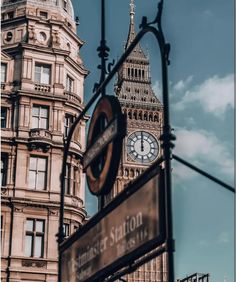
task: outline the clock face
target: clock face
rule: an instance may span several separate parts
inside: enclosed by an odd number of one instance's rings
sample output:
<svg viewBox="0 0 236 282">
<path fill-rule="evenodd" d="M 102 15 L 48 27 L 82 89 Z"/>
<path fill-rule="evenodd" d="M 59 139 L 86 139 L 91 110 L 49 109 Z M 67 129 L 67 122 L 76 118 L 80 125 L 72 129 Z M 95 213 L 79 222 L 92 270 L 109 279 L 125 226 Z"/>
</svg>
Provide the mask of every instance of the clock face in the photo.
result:
<svg viewBox="0 0 236 282">
<path fill-rule="evenodd" d="M 130 157 L 134 160 L 143 163 L 149 163 L 153 161 L 157 158 L 159 151 L 159 145 L 155 137 L 151 134 L 147 132 L 143 131 L 136 131 L 129 135 L 127 143 L 127 151 Z"/>
</svg>

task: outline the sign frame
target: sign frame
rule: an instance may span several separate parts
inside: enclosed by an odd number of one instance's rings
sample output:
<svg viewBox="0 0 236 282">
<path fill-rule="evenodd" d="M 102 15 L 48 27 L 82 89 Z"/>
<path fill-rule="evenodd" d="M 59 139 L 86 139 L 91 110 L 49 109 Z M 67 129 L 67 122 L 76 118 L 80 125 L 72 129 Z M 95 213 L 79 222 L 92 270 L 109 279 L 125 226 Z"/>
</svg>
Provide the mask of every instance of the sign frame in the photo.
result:
<svg viewBox="0 0 236 282">
<path fill-rule="evenodd" d="M 160 174 L 160 181 L 155 189 L 159 189 L 158 194 L 159 206 L 159 221 L 160 233 L 157 237 L 152 240 L 145 243 L 131 252 L 117 259 L 111 264 L 98 271 L 88 278 L 86 278 L 85 282 L 92 281 L 97 281 L 97 279 L 104 279 L 124 267 L 130 264 L 147 253 L 160 246 L 165 243 L 166 238 L 165 217 L 165 204 L 164 177 L 164 169 L 161 169 L 160 166 L 162 159 L 159 159 L 141 175 L 127 186 L 117 197 L 102 210 L 93 217 L 80 229 L 73 234 L 65 241 L 60 245 L 59 251 L 62 257 L 63 252 L 67 250 L 72 244 L 78 240 L 97 224 L 99 222 L 111 212 L 114 210 L 128 198 L 134 194 L 137 191 L 142 188 L 145 183 L 146 183 L 154 177 Z"/>
<path fill-rule="evenodd" d="M 119 166 L 121 155 L 123 139 L 126 133 L 126 119 L 122 113 L 120 103 L 117 97 L 109 95 L 105 95 L 99 100 L 93 112 L 89 128 L 87 142 L 87 148 L 83 158 L 84 171 L 86 172 L 86 176 L 89 189 L 92 194 L 97 196 L 101 195 L 108 194 L 114 184 Z M 108 124 L 97 136 L 96 131 L 101 118 L 105 118 Z M 97 165 L 96 161 L 100 156 L 104 158 L 104 163 L 100 172 L 96 174 L 94 171 Z M 88 161 L 86 157 L 92 154 L 93 149 L 95 156 Z M 95 144 L 100 145 L 100 151 L 94 149 Z M 106 144 L 105 146 L 101 144 L 105 140 Z M 110 133 L 110 137 L 104 135 Z"/>
</svg>

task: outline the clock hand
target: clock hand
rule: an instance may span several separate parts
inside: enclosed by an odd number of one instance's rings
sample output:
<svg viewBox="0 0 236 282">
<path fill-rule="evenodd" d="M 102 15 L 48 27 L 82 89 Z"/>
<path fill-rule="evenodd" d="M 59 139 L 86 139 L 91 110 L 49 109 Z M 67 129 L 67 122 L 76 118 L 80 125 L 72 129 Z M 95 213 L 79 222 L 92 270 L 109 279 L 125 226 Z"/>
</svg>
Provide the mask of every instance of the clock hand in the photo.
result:
<svg viewBox="0 0 236 282">
<path fill-rule="evenodd" d="M 144 142 L 143 137 L 143 133 L 141 130 L 141 152 L 145 151 L 144 150 Z"/>
</svg>

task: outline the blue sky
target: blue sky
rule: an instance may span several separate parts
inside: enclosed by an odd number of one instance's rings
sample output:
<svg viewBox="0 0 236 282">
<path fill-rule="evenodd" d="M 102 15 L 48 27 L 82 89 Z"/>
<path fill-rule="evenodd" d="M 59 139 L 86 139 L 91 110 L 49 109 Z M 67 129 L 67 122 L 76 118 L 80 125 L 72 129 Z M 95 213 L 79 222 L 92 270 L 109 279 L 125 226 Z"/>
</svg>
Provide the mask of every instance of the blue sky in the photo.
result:
<svg viewBox="0 0 236 282">
<path fill-rule="evenodd" d="M 234 0 L 206 0 L 202 1 L 190 0 L 164 0 L 163 27 L 166 39 L 171 45 L 169 73 L 170 107 L 171 124 L 177 137 L 174 153 L 226 182 L 233 186 L 234 178 L 234 83 L 233 75 L 234 69 L 234 13 Z M 173 176 L 174 234 L 176 241 L 175 264 L 176 279 L 195 272 L 205 272 L 211 274 L 211 281 L 218 282 L 223 282 L 226 276 L 228 282 L 234 282 L 234 195 L 216 184 L 192 171 L 173 161 Z M 96 67 L 100 62 L 96 49 L 100 43 L 100 1 L 88 0 L 84 1 L 74 0 L 75 14 L 81 19 L 77 34 L 86 42 L 81 51 L 81 55 L 87 68 L 91 72 L 85 83 L 85 94 L 87 102 L 92 94 L 93 84 L 99 81 L 99 72 Z M 109 60 L 116 59 L 122 54 L 129 27 L 129 0 L 108 0 L 106 4 L 106 33 L 107 45 L 111 48 Z M 161 85 L 160 60 L 155 41 L 149 34 L 140 42 L 143 48 L 150 58 L 152 82 L 156 95 L 161 99 Z M 149 20 L 154 19 L 157 5 L 157 0 L 135 0 L 136 12 L 135 19 L 137 32 L 142 16 L 147 16 Z M 87 197 L 87 207 L 90 214 L 95 212 L 95 203 L 91 197 Z M 108 88 L 108 93 L 113 93 L 113 83 Z"/>
</svg>

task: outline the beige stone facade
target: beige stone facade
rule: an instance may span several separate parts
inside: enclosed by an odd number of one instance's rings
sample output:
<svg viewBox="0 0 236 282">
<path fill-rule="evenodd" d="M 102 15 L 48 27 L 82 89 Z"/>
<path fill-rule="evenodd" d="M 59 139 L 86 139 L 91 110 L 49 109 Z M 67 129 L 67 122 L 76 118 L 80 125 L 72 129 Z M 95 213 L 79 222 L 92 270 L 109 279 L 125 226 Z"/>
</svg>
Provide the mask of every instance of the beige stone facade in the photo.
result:
<svg viewBox="0 0 236 282">
<path fill-rule="evenodd" d="M 84 88 L 84 79 L 88 73 L 80 57 L 80 49 L 84 42 L 76 36 L 76 27 L 72 5 L 70 0 L 18 0 L 14 1 L 3 0 L 1 13 L 2 17 L 2 33 L 1 44 L 2 48 L 1 75 L 1 177 L 1 195 L 2 199 L 1 216 L 1 245 L 2 256 L 1 273 L 2 281 L 53 282 L 57 281 L 57 246 L 56 235 L 58 231 L 60 190 L 60 174 L 62 165 L 63 147 L 70 126 L 76 117 L 83 110 Z M 86 118 L 80 124 L 74 134 L 67 164 L 64 229 L 66 237 L 72 233 L 83 223 L 87 216 L 84 206 L 84 196 L 85 179 L 80 161 L 83 152 L 85 148 L 85 128 Z"/>
</svg>

